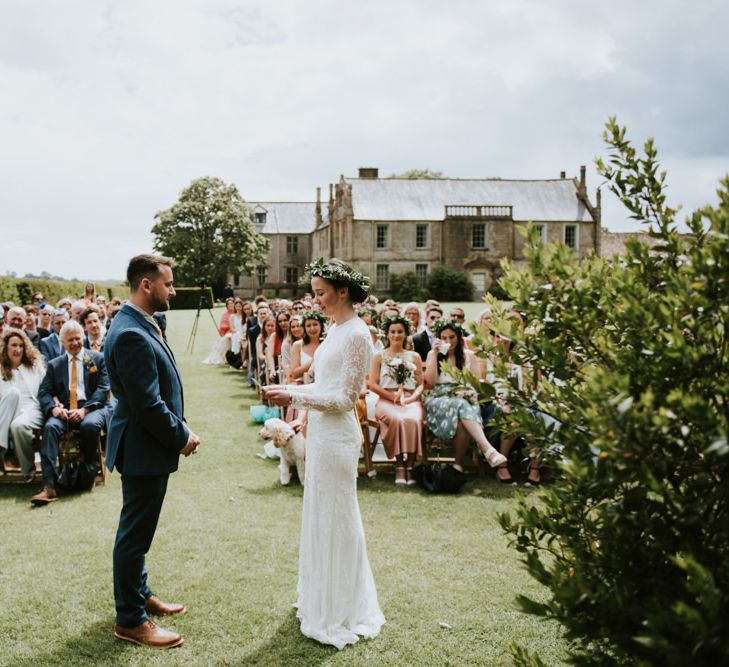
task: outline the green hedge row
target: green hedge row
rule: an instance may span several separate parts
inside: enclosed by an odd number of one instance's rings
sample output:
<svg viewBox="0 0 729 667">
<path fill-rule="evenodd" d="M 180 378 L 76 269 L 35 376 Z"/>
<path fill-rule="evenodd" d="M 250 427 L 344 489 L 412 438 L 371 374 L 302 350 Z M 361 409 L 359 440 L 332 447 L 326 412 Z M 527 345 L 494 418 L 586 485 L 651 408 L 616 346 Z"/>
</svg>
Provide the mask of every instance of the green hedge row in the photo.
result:
<svg viewBox="0 0 729 667">
<path fill-rule="evenodd" d="M 79 281 L 60 281 L 37 279 L 14 278 L 7 276 L 0 276 L 0 302 L 11 301 L 18 306 L 32 303 L 33 294 L 38 291 L 42 293 L 47 303 L 54 305 L 61 299 L 65 297 L 77 298 L 84 293 L 86 283 Z M 110 298 L 115 295 L 125 301 L 129 296 L 129 287 L 124 285 L 109 287 L 97 285 L 97 293 Z"/>
<path fill-rule="evenodd" d="M 174 310 L 190 310 L 200 308 L 212 308 L 214 303 L 212 288 L 210 287 L 201 288 L 197 287 L 175 287 L 176 296 L 170 300 L 170 308 Z"/>
</svg>

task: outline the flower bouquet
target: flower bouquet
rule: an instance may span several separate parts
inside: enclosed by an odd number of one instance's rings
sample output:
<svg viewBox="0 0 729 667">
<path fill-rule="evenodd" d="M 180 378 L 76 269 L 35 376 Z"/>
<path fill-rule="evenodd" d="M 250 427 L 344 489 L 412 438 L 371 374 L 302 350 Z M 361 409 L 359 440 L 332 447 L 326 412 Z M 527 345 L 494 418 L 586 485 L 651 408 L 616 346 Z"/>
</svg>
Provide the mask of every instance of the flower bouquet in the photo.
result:
<svg viewBox="0 0 729 667">
<path fill-rule="evenodd" d="M 412 362 L 404 360 L 396 356 L 386 360 L 385 363 L 387 367 L 387 375 L 398 385 L 396 401 L 403 405 L 405 400 L 404 391 L 404 384 L 414 377 L 417 368 Z"/>
</svg>

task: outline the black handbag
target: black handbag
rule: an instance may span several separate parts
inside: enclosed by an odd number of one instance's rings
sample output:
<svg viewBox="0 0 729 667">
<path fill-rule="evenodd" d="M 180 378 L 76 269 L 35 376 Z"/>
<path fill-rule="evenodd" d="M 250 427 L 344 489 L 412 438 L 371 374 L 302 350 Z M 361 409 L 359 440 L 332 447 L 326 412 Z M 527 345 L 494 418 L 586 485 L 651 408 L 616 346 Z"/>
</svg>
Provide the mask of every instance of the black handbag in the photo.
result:
<svg viewBox="0 0 729 667">
<path fill-rule="evenodd" d="M 66 492 L 87 491 L 93 488 L 95 481 L 100 469 L 96 464 L 79 461 L 71 461 L 64 464 L 59 474 L 57 485 Z"/>
<path fill-rule="evenodd" d="M 461 471 L 455 469 L 452 465 L 436 462 L 419 465 L 413 468 L 413 475 L 425 490 L 431 493 L 439 493 L 454 494 L 458 493 L 466 481 L 466 475 Z"/>
</svg>

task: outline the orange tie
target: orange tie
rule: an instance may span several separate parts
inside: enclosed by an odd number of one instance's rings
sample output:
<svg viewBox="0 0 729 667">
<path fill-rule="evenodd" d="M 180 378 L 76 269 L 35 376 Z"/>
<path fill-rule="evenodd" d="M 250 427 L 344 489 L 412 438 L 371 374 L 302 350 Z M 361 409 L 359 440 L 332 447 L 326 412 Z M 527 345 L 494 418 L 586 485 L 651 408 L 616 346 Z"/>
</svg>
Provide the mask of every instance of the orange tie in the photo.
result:
<svg viewBox="0 0 729 667">
<path fill-rule="evenodd" d="M 98 341 L 94 341 L 92 345 L 92 347 L 94 350 L 95 351 L 99 351 L 100 347 Z"/>
<path fill-rule="evenodd" d="M 77 374 L 76 358 L 72 356 L 71 361 L 71 382 L 69 390 L 70 390 L 70 409 L 74 410 L 78 409 L 77 388 L 78 377 Z"/>
</svg>

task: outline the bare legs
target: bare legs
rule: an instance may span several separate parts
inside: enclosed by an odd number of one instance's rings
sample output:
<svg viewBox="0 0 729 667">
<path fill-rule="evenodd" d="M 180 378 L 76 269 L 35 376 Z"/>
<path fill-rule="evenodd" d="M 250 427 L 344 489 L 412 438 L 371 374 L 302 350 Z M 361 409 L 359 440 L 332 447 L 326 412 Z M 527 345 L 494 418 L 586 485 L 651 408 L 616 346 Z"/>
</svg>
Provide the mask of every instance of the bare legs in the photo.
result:
<svg viewBox="0 0 729 667">
<path fill-rule="evenodd" d="M 465 419 L 460 419 L 458 424 L 454 438 L 455 460 L 454 467 L 462 472 L 464 459 L 468 451 L 468 446 L 471 438 L 474 440 L 486 457 L 487 460 L 492 467 L 499 466 L 506 462 L 505 457 L 495 450 L 486 437 L 481 423 L 475 420 Z"/>
</svg>

